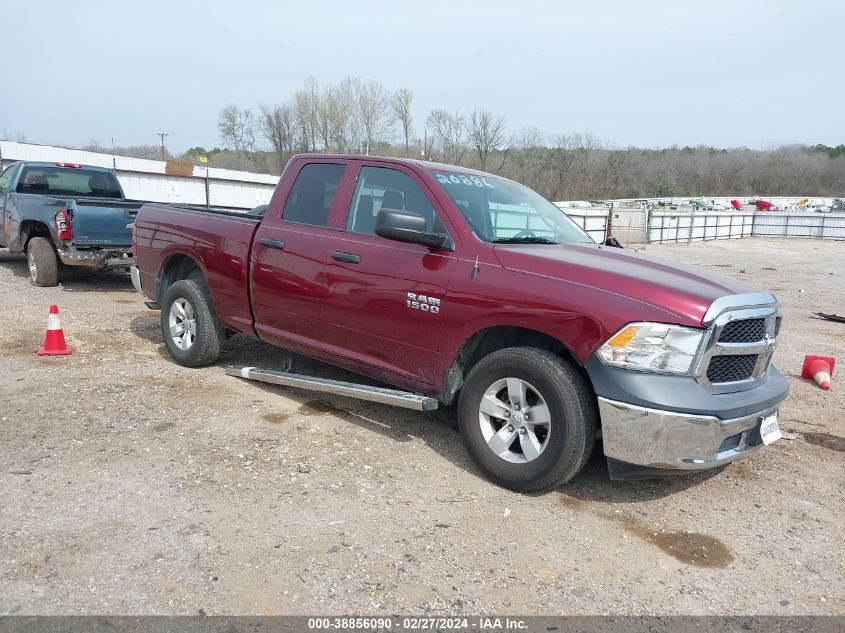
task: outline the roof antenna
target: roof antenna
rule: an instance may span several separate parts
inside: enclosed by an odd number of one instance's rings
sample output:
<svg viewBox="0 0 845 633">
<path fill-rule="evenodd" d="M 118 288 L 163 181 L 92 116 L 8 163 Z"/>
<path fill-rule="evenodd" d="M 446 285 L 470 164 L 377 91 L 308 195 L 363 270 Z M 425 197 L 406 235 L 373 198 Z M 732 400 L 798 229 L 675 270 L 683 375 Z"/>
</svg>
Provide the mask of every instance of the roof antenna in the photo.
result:
<svg viewBox="0 0 845 633">
<path fill-rule="evenodd" d="M 473 268 L 471 274 L 471 279 L 475 279 L 478 275 L 479 271 L 478 254 L 476 256 Z"/>
<path fill-rule="evenodd" d="M 111 140 L 112 150 L 113 168 L 113 172 L 116 173 L 116 163 L 115 150 L 114 139 L 112 136 Z"/>
</svg>

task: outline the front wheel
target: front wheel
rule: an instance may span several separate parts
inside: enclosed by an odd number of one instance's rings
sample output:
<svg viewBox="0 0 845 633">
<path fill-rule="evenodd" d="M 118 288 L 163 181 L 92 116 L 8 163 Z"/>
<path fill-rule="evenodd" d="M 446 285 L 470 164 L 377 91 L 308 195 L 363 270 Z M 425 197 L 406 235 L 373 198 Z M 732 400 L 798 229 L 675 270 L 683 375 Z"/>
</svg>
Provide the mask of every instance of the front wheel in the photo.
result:
<svg viewBox="0 0 845 633">
<path fill-rule="evenodd" d="M 468 451 L 485 474 L 500 485 L 521 492 L 533 492 L 551 489 L 571 480 L 585 464 L 593 449 L 597 416 L 593 395 L 587 383 L 573 367 L 552 352 L 534 348 L 507 348 L 493 353 L 483 359 L 472 369 L 463 387 L 459 402 L 459 426 Z"/>
<path fill-rule="evenodd" d="M 213 309 L 208 290 L 204 282 L 199 280 L 180 280 L 168 287 L 164 295 L 161 308 L 161 331 L 168 352 L 175 361 L 184 366 L 195 367 L 213 364 L 219 357 L 223 333 Z"/>
<path fill-rule="evenodd" d="M 32 237 L 27 244 L 27 257 L 30 276 L 30 284 L 42 287 L 52 287 L 57 285 L 58 281 L 58 258 L 49 240 L 43 237 Z"/>
</svg>

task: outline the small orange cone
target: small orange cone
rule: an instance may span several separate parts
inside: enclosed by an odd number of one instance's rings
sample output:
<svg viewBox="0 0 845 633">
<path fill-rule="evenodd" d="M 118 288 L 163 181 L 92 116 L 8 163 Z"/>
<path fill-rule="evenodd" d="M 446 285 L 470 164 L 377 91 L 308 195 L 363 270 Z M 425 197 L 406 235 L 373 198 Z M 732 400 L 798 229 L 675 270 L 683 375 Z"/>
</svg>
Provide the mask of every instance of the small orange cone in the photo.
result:
<svg viewBox="0 0 845 633">
<path fill-rule="evenodd" d="M 812 355 L 806 355 L 804 361 L 802 372 L 802 378 L 812 379 L 824 390 L 829 390 L 831 377 L 835 363 L 836 358 Z"/>
<path fill-rule="evenodd" d="M 44 343 L 36 353 L 40 356 L 47 356 L 68 355 L 72 352 L 71 348 L 67 346 L 60 321 L 57 305 L 51 305 L 49 310 L 46 334 Z"/>
</svg>

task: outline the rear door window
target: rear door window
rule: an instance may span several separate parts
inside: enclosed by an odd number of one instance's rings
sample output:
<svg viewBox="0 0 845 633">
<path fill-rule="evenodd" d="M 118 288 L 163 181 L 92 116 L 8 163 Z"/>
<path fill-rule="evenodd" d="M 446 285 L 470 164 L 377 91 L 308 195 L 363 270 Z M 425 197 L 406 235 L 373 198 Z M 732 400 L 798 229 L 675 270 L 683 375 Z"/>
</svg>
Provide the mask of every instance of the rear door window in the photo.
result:
<svg viewBox="0 0 845 633">
<path fill-rule="evenodd" d="M 328 163 L 312 163 L 304 166 L 298 175 L 285 204 L 282 219 L 286 221 L 317 226 L 327 226 L 331 208 L 343 174 L 346 168 L 346 164 Z"/>
</svg>

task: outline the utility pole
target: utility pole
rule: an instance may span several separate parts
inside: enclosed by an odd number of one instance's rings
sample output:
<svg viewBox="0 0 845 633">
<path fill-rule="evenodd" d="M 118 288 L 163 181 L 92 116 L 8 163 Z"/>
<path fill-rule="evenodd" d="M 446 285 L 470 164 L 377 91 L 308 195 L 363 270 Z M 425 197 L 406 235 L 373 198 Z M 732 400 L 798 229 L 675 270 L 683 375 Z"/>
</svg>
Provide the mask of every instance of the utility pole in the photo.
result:
<svg viewBox="0 0 845 633">
<path fill-rule="evenodd" d="M 167 133 L 157 133 L 158 136 L 160 136 L 161 142 L 161 154 L 162 160 L 166 160 L 165 149 L 165 140 L 164 142 L 165 137 L 169 136 L 169 134 Z"/>
</svg>

